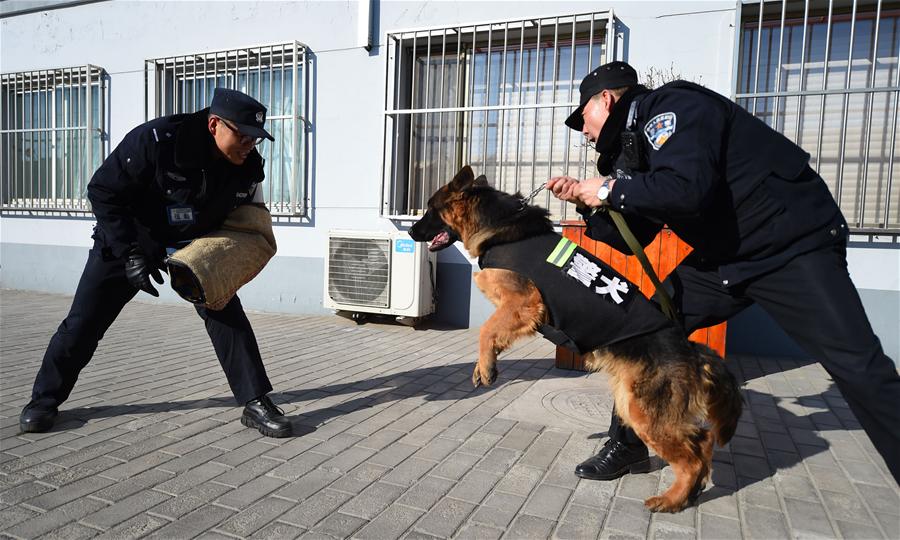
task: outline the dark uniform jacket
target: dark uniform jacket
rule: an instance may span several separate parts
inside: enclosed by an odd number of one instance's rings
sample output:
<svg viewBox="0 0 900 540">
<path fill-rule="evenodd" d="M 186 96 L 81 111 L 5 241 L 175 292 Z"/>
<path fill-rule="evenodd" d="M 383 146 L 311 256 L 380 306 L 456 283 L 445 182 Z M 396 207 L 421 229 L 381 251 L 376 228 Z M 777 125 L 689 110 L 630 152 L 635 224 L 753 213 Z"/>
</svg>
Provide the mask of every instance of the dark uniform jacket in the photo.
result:
<svg viewBox="0 0 900 540">
<path fill-rule="evenodd" d="M 222 158 L 215 158 L 215 142 L 207 127 L 208 108 L 192 114 L 180 114 L 159 118 L 139 126 L 130 132 L 107 158 L 88 183 L 88 197 L 97 220 L 95 239 L 109 256 L 119 258 L 136 242 L 156 264 L 160 264 L 166 248 L 196 238 L 217 229 L 231 210 L 242 204 L 252 202 L 257 184 L 264 179 L 263 159 L 254 148 L 242 166 L 235 165 Z"/>
<path fill-rule="evenodd" d="M 642 142 L 643 167 L 629 167 L 624 153 L 619 155 L 613 174 L 617 179 L 608 200 L 613 208 L 621 211 L 643 246 L 650 243 L 664 223 L 695 249 L 688 263 L 718 271 L 724 285 L 732 285 L 780 267 L 797 255 L 837 242 L 847 242 L 847 224 L 823 180 L 808 166 L 809 154 L 725 97 L 703 87 L 679 80 L 637 98 L 636 114 L 631 126 Z M 588 218 L 588 235 L 626 253 L 630 253 L 606 213 L 598 212 Z"/>
<path fill-rule="evenodd" d="M 549 321 L 538 329 L 546 338 L 558 345 L 583 353 L 623 340 L 656 331 L 671 325 L 662 313 L 646 299 L 636 286 L 603 262 L 571 241 L 555 233 L 548 233 L 518 241 L 492 246 L 478 258 L 481 269 L 496 268 L 511 270 L 529 278 L 539 290 L 549 316 Z"/>
</svg>

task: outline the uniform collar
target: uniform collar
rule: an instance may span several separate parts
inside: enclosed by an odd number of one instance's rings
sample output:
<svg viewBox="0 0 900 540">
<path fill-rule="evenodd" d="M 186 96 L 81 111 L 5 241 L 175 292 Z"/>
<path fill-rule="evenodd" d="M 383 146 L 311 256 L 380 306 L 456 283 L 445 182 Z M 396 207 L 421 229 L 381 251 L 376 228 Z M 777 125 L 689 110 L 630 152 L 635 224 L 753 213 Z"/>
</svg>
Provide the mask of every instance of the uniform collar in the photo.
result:
<svg viewBox="0 0 900 540">
<path fill-rule="evenodd" d="M 599 154 L 597 165 L 600 173 L 606 175 L 610 173 L 621 149 L 621 132 L 624 131 L 631 103 L 637 97 L 650 91 L 642 85 L 636 85 L 622 95 L 613 106 L 609 116 L 597 138 L 596 149 Z"/>
</svg>

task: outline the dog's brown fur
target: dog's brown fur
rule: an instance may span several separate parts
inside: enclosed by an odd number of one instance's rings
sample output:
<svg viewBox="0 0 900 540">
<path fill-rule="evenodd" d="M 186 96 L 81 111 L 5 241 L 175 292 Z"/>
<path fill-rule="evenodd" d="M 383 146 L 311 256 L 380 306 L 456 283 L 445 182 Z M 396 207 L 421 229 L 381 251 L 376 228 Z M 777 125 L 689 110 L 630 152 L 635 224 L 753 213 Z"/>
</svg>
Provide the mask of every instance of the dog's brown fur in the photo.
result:
<svg viewBox="0 0 900 540">
<path fill-rule="evenodd" d="M 733 436 L 741 410 L 741 400 L 736 380 L 724 367 L 722 359 L 705 346 L 689 342 L 677 329 L 669 328 L 651 334 L 628 339 L 592 352 L 587 359 L 591 370 L 604 370 L 609 376 L 617 411 L 625 424 L 631 427 L 646 444 L 671 465 L 675 473 L 675 482 L 664 494 L 646 499 L 645 505 L 653 511 L 675 512 L 681 510 L 704 488 L 710 477 L 714 444 L 725 445 Z M 467 165 L 430 199 L 427 214 L 409 231 L 415 240 L 427 240 L 439 233 L 441 224 L 451 235 L 448 245 L 458 237 L 473 257 L 481 255 L 489 246 L 520 239 L 552 229 L 546 210 L 526 205 L 521 199 L 490 188 L 483 176 L 476 179 Z M 480 329 L 479 358 L 472 377 L 475 386 L 492 384 L 497 376 L 497 355 L 523 336 L 533 335 L 548 316 L 539 291 L 530 279 L 513 271 L 492 268 L 476 273 L 476 285 L 497 308 Z"/>
</svg>

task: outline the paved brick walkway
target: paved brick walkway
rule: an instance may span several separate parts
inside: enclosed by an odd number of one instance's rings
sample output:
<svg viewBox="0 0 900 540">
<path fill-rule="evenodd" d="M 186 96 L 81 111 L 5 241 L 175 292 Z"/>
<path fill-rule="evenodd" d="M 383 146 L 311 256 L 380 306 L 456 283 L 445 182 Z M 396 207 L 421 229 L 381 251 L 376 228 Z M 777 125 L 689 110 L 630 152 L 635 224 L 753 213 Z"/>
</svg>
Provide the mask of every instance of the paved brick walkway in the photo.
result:
<svg viewBox="0 0 900 540">
<path fill-rule="evenodd" d="M 0 375 L 0 536 L 18 538 L 346 538 L 641 538 L 781 538 L 796 537 L 900 538 L 900 492 L 825 373 L 816 363 L 746 357 L 730 358 L 729 365 L 742 381 L 748 406 L 734 441 L 715 455 L 714 485 L 703 494 L 699 505 L 676 515 L 650 515 L 641 501 L 673 480 L 670 469 L 657 462 L 654 472 L 611 482 L 578 481 L 571 469 L 600 446 L 610 407 L 603 376 L 554 370 L 551 345 L 540 339 L 524 340 L 502 356 L 499 381 L 494 388 L 473 390 L 469 379 L 477 345 L 477 330 L 416 330 L 394 324 L 356 324 L 340 318 L 250 314 L 276 392 L 273 396 L 305 433 L 293 439 L 269 439 L 243 427 L 201 322 L 191 307 L 130 303 L 100 345 L 51 433 L 19 435 L 17 422 L 47 342 L 69 306 L 71 297 L 8 290 L 0 292 Z"/>
</svg>

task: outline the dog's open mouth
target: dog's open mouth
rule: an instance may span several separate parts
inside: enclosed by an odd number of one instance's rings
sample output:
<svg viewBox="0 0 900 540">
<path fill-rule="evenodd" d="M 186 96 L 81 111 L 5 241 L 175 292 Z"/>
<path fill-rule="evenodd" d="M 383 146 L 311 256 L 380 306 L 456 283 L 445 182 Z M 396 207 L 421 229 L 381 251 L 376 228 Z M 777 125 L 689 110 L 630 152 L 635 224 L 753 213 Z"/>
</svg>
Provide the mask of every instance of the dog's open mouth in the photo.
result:
<svg viewBox="0 0 900 540">
<path fill-rule="evenodd" d="M 438 251 L 445 248 L 449 246 L 451 242 L 451 238 L 449 233 L 445 230 L 442 230 L 434 236 L 430 243 L 428 247 L 429 251 Z"/>
</svg>

